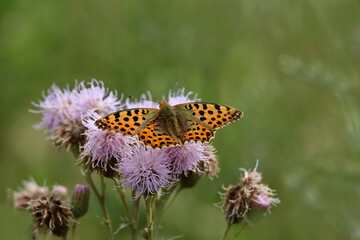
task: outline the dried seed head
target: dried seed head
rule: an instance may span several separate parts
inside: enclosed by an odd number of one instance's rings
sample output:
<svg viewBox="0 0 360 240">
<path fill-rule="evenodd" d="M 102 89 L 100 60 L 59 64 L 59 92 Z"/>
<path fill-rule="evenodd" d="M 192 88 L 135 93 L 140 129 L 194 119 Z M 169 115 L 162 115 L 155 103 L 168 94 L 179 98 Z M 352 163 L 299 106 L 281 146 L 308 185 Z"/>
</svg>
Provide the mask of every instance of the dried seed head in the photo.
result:
<svg viewBox="0 0 360 240">
<path fill-rule="evenodd" d="M 77 163 L 78 165 L 82 165 L 85 172 L 85 173 L 90 174 L 95 171 L 98 175 L 106 177 L 112 179 L 119 176 L 119 173 L 115 170 L 114 170 L 119 161 L 114 158 L 111 158 L 106 161 L 106 165 L 95 164 L 97 163 L 93 161 L 92 162 L 92 157 L 89 156 L 85 157 L 79 157 Z"/>
<path fill-rule="evenodd" d="M 247 199 L 247 195 L 243 188 L 241 186 L 237 185 L 238 186 L 229 185 L 228 187 L 224 188 L 225 192 L 221 194 L 222 204 L 222 209 L 228 222 L 232 224 L 234 224 L 238 223 L 244 218 L 246 214 L 249 210 L 249 205 Z"/>
<path fill-rule="evenodd" d="M 216 150 L 215 150 L 214 146 L 207 144 L 205 146 L 205 152 L 204 154 L 207 160 L 199 162 L 198 169 L 203 172 L 206 173 L 209 178 L 212 179 L 215 177 L 218 177 L 218 175 L 217 175 L 220 170 L 220 167 L 219 169 L 218 165 L 217 155 L 215 155 Z"/>
<path fill-rule="evenodd" d="M 68 151 L 72 148 L 78 148 L 84 144 L 85 142 L 85 137 L 83 133 L 85 132 L 85 128 L 80 121 L 78 121 L 64 120 L 56 129 L 54 133 L 51 137 L 55 146 L 61 147 L 65 147 Z"/>
<path fill-rule="evenodd" d="M 29 206 L 29 202 L 33 199 L 35 199 L 48 193 L 48 191 L 47 187 L 42 187 L 38 186 L 34 179 L 29 180 L 31 181 L 24 181 L 23 184 L 24 187 L 19 190 L 20 191 L 11 192 L 11 199 L 13 199 L 15 208 L 21 209 L 25 209 Z"/>
<path fill-rule="evenodd" d="M 51 194 L 42 196 L 36 199 L 31 200 L 27 209 L 31 211 L 34 217 L 34 232 L 45 231 L 51 231 L 55 235 L 65 237 L 68 230 L 69 223 L 72 219 L 71 205 L 67 201 L 63 200 L 58 196 L 52 193 Z"/>
<path fill-rule="evenodd" d="M 257 209 L 262 211 L 266 211 L 270 209 L 271 205 L 275 205 L 280 203 L 280 199 L 276 198 L 275 190 L 270 189 L 268 186 L 262 183 L 262 178 L 260 173 L 256 171 L 256 166 L 254 170 L 250 171 L 244 169 L 240 169 L 244 172 L 244 176 L 240 180 L 239 184 L 235 186 L 231 185 L 225 188 L 224 187 L 225 192 L 221 194 L 222 203 L 221 206 L 226 218 L 230 224 L 238 223 L 247 216 L 249 212 L 253 209 Z"/>
</svg>

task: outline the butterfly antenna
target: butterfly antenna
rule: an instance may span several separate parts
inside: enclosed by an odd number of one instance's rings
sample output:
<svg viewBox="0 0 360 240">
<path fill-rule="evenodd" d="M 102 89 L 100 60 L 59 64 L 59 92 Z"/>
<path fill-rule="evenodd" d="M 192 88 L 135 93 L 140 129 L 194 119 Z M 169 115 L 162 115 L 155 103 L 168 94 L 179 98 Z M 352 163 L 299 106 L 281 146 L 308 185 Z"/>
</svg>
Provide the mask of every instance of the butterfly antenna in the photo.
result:
<svg viewBox="0 0 360 240">
<path fill-rule="evenodd" d="M 177 89 L 178 91 L 179 83 L 181 81 L 177 80 L 176 79 L 175 85 L 172 87 L 170 91 L 173 93 L 176 93 Z"/>
</svg>

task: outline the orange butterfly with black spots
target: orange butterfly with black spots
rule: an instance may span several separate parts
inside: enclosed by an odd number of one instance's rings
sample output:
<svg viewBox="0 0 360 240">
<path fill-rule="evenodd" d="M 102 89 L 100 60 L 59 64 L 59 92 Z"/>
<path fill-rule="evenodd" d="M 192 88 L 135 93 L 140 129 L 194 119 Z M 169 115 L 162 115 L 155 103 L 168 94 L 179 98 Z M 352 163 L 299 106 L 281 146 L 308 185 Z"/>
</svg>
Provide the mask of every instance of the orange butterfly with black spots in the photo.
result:
<svg viewBox="0 0 360 240">
<path fill-rule="evenodd" d="M 116 112 L 103 117 L 95 121 L 95 125 L 99 128 L 105 130 L 112 130 L 128 136 L 133 136 L 137 135 L 139 140 L 147 146 L 151 146 L 153 149 L 181 145 L 187 142 L 209 142 L 214 136 L 216 130 L 230 123 L 238 120 L 242 117 L 243 113 L 236 109 L 225 105 L 201 102 L 189 103 L 172 106 L 165 102 L 160 102 L 160 109 L 150 108 L 141 108 L 129 109 Z"/>
</svg>

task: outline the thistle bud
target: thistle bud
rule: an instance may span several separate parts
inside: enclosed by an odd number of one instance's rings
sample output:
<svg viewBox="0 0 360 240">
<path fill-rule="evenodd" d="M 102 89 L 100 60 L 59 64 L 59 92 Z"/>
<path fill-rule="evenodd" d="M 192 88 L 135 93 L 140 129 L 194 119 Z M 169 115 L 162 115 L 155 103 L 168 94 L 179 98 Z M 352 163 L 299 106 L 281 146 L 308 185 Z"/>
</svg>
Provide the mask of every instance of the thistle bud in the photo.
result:
<svg viewBox="0 0 360 240">
<path fill-rule="evenodd" d="M 73 216 L 77 219 L 83 216 L 87 213 L 89 203 L 90 191 L 89 187 L 86 185 L 77 184 L 74 188 L 72 198 L 71 205 L 72 203 L 72 210 Z"/>
</svg>

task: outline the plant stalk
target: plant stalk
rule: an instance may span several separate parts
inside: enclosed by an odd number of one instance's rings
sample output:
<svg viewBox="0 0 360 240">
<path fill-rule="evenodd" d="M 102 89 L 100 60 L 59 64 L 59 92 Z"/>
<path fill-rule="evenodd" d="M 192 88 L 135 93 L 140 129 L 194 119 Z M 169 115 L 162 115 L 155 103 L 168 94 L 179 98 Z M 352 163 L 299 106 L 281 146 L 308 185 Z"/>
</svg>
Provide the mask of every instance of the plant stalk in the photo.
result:
<svg viewBox="0 0 360 240">
<path fill-rule="evenodd" d="M 225 240 L 227 236 L 232 225 L 232 224 L 228 222 L 226 229 L 222 238 L 222 240 Z"/>
<path fill-rule="evenodd" d="M 114 238 L 112 226 L 110 216 L 107 207 L 105 203 L 105 184 L 103 176 L 101 176 L 101 193 L 99 192 L 92 179 L 90 174 L 85 174 L 86 181 L 87 181 L 95 195 L 98 200 L 100 204 L 107 228 L 109 235 L 109 239 L 114 240 Z"/>
<path fill-rule="evenodd" d="M 154 201 L 154 196 L 148 196 L 147 200 L 146 198 L 145 201 L 146 208 L 147 222 L 147 234 L 148 240 L 154 240 L 153 221 L 153 214 L 152 210 Z"/>
</svg>

